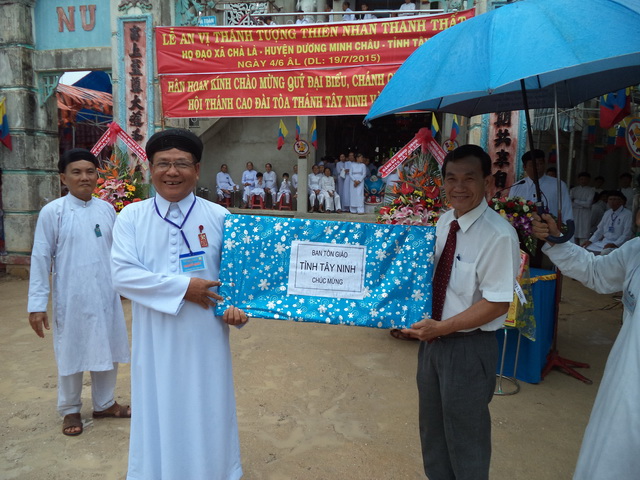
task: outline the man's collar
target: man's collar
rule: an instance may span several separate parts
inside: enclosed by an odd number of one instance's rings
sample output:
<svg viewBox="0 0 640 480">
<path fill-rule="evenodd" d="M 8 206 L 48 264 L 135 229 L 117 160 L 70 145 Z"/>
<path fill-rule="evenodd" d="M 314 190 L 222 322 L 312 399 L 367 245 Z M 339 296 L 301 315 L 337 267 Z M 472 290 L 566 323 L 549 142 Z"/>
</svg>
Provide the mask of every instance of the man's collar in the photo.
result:
<svg viewBox="0 0 640 480">
<path fill-rule="evenodd" d="M 465 233 L 482 214 L 488 206 L 486 199 L 482 198 L 478 206 L 463 215 L 457 219 L 458 222 L 462 231 Z"/>
<path fill-rule="evenodd" d="M 156 193 L 155 199 L 158 210 L 163 217 L 167 215 L 170 205 L 174 202 L 170 202 L 162 197 L 160 194 Z M 183 215 L 186 215 L 190 208 L 194 200 L 194 195 L 195 194 L 191 193 L 177 203 L 178 206 Z"/>
<path fill-rule="evenodd" d="M 90 201 L 85 201 L 77 197 L 70 193 L 68 193 L 67 196 L 69 200 L 74 205 L 85 207 L 86 206 L 90 203 L 93 198 L 92 196 L 89 200 Z"/>
</svg>

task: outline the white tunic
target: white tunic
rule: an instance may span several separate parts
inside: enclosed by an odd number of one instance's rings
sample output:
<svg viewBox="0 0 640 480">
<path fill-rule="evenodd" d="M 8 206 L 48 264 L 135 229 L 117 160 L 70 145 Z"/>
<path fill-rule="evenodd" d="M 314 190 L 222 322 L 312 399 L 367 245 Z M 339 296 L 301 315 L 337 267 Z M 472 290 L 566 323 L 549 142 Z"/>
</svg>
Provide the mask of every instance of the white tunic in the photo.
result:
<svg viewBox="0 0 640 480">
<path fill-rule="evenodd" d="M 277 177 L 276 173 L 272 170 L 271 172 L 266 172 L 266 170 L 263 174 L 263 179 L 265 187 L 266 188 L 270 188 L 273 193 L 277 192 L 278 185 L 277 184 Z"/>
<path fill-rule="evenodd" d="M 178 229 L 166 222 L 156 211 L 153 198 L 125 207 L 115 223 L 112 256 L 112 266 L 116 289 L 133 302 L 133 359 L 131 369 L 132 393 L 132 411 L 128 472 L 127 480 L 158 480 L 195 479 L 236 480 L 242 476 L 230 353 L 227 325 L 210 310 L 183 299 L 191 277 L 218 280 L 224 218 L 228 210 L 191 194 L 171 208 L 170 219 L 179 226 L 195 199 L 195 204 L 182 229 L 192 250 L 205 252 L 207 270 L 180 274 L 179 255 L 189 251 Z M 159 213 L 164 216 L 170 209 L 169 203 L 157 194 L 155 198 Z M 201 246 L 198 236 L 201 227 L 207 238 L 208 246 Z"/>
<path fill-rule="evenodd" d="M 335 188 L 335 181 L 333 177 L 324 175 L 320 179 L 320 189 L 321 189 L 319 202 L 322 206 L 323 203 L 326 210 L 340 210 L 341 206 L 340 197 Z M 333 192 L 333 196 L 329 195 Z"/>
<path fill-rule="evenodd" d="M 587 249 L 598 252 L 602 250 L 606 244 L 612 243 L 619 247 L 633 236 L 632 227 L 633 221 L 631 212 L 622 205 L 614 212 L 611 208 L 606 211 L 595 232 L 589 239 L 591 243 Z"/>
<path fill-rule="evenodd" d="M 32 249 L 28 312 L 46 312 L 49 295 L 49 275 L 52 270 L 52 320 L 54 349 L 59 375 L 66 376 L 85 371 L 108 371 L 114 368 L 113 363 L 126 363 L 130 361 L 128 338 L 121 302 L 112 285 L 109 263 L 113 224 L 116 216 L 113 206 L 103 200 L 93 198 L 87 203 L 69 194 L 45 205 L 39 215 Z"/>
<path fill-rule="evenodd" d="M 350 206 L 351 202 L 351 187 L 350 189 L 351 182 L 349 177 L 351 168 L 351 166 L 357 162 L 345 161 L 343 165 L 341 176 L 344 176 L 343 191 L 338 191 L 341 197 L 341 201 L 343 210 L 348 210 Z M 350 172 L 346 172 L 347 169 Z"/>
<path fill-rule="evenodd" d="M 222 196 L 223 194 L 222 189 L 226 190 L 233 191 L 237 186 L 233 181 L 231 177 L 228 173 L 222 172 L 218 172 L 216 177 L 217 191 L 218 195 Z"/>
<path fill-rule="evenodd" d="M 549 212 L 558 217 L 558 197 L 557 178 L 544 175 L 538 179 L 544 202 L 549 207 Z M 535 202 L 537 201 L 535 185 L 530 177 L 525 177 L 525 184 L 514 186 L 510 189 L 509 196 L 517 196 Z M 568 189 L 565 183 L 561 181 L 562 215 L 563 222 L 574 218 Z"/>
<path fill-rule="evenodd" d="M 352 162 L 349 175 L 349 179 L 350 193 L 349 192 L 350 201 L 349 206 L 353 209 L 360 209 L 364 212 L 364 181 L 366 177 L 367 169 L 363 163 Z M 361 182 L 356 186 L 353 183 L 357 181 Z"/>
<path fill-rule="evenodd" d="M 586 239 L 590 236 L 591 210 L 595 193 L 595 188 L 588 186 L 576 186 L 571 189 L 570 194 L 571 198 L 575 223 L 575 238 Z"/>
<path fill-rule="evenodd" d="M 635 308 L 640 286 L 640 238 L 634 238 L 606 256 L 594 256 L 581 247 L 567 243 L 552 246 L 544 245 L 543 250 L 565 275 L 580 281 L 586 286 L 600 293 L 612 293 L 623 290 L 624 322 L 610 353 L 582 444 L 573 480 L 612 480 L 637 478 L 640 471 L 640 410 L 638 406 L 640 394 L 640 309 Z"/>
</svg>

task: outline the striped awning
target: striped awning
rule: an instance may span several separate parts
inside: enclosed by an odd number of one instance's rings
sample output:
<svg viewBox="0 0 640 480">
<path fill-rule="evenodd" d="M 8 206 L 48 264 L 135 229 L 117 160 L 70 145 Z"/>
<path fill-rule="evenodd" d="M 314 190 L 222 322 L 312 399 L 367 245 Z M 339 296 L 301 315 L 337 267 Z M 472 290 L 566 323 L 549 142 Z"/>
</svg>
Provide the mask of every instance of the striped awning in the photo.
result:
<svg viewBox="0 0 640 480">
<path fill-rule="evenodd" d="M 107 120 L 104 116 L 112 117 L 113 113 L 113 102 L 111 94 L 83 88 L 59 84 L 56 89 L 56 93 L 59 112 L 59 124 L 64 125 L 76 122 L 76 117 L 79 111 L 84 110 L 90 110 L 96 113 L 96 123 L 100 122 L 101 117 Z"/>
</svg>

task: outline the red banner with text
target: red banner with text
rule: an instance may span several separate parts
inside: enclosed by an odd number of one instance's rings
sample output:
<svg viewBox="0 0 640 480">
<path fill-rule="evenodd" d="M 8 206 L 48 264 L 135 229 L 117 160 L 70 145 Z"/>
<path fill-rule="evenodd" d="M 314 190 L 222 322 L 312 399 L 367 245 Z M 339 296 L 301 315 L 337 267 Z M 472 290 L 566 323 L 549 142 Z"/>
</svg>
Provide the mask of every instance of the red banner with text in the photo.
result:
<svg viewBox="0 0 640 480">
<path fill-rule="evenodd" d="M 161 80 L 164 117 L 209 117 L 364 114 L 402 62 L 418 47 L 439 32 L 473 16 L 474 9 L 455 13 L 424 17 L 408 17 L 365 22 L 266 27 L 156 27 L 157 65 Z"/>
</svg>

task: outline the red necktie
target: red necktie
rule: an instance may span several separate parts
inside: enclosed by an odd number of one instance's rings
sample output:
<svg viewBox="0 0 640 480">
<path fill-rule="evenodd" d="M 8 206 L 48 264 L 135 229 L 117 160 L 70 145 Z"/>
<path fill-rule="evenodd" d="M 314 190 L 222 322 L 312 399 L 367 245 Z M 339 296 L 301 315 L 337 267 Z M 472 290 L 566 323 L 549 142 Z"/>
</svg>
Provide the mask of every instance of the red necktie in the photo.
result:
<svg viewBox="0 0 640 480">
<path fill-rule="evenodd" d="M 444 248 L 437 264 L 432 284 L 433 288 L 432 301 L 432 313 L 431 318 L 438 321 L 442 320 L 442 314 L 446 292 L 450 277 L 456 248 L 457 232 L 460 228 L 456 219 L 450 223 L 450 227 Z"/>
</svg>

